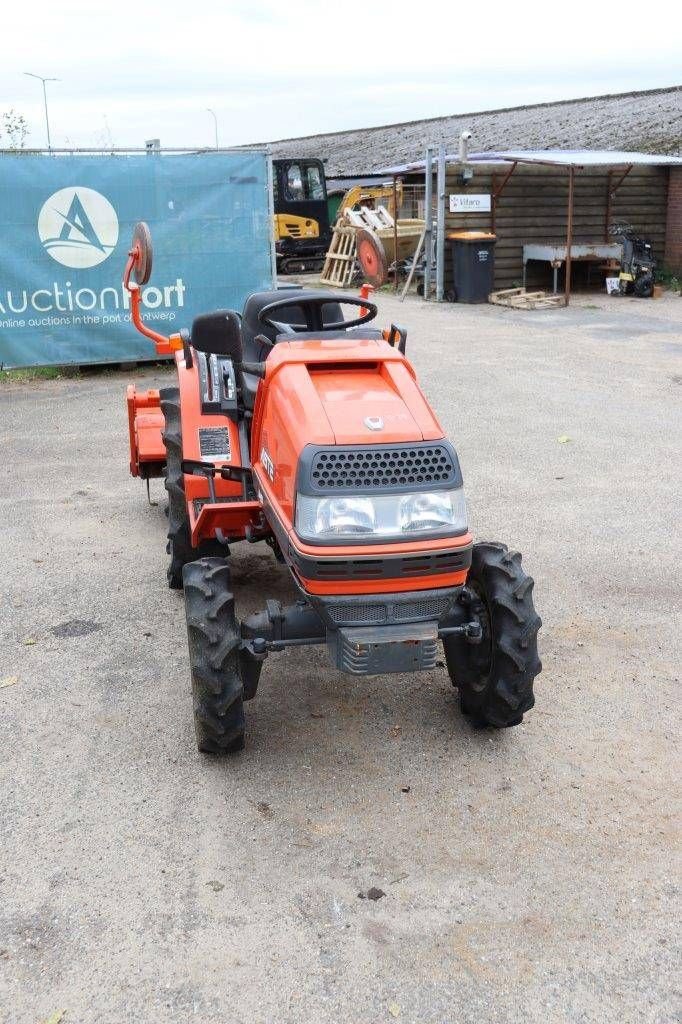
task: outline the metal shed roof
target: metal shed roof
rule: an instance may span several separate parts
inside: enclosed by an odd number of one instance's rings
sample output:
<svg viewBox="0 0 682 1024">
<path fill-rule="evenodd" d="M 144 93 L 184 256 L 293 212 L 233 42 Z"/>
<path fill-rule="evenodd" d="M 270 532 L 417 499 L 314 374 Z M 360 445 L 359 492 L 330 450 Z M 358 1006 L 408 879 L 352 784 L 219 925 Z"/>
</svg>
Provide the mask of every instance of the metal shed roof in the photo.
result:
<svg viewBox="0 0 682 1024">
<path fill-rule="evenodd" d="M 506 150 L 472 154 L 471 160 L 475 162 L 484 162 L 500 160 L 523 163 L 540 163 L 565 166 L 613 166 L 642 165 L 653 166 L 682 165 L 682 157 L 626 151 L 572 150 Z"/>
<path fill-rule="evenodd" d="M 608 167 L 623 167 L 631 165 L 658 166 L 682 166 L 682 158 L 668 155 L 623 151 L 577 150 L 506 150 L 496 151 L 469 153 L 468 163 L 503 164 L 511 162 L 571 167 L 599 166 Z M 425 168 L 424 160 L 381 169 L 376 173 L 393 175 L 415 173 Z M 459 153 L 446 154 L 446 163 L 459 163 Z"/>
</svg>

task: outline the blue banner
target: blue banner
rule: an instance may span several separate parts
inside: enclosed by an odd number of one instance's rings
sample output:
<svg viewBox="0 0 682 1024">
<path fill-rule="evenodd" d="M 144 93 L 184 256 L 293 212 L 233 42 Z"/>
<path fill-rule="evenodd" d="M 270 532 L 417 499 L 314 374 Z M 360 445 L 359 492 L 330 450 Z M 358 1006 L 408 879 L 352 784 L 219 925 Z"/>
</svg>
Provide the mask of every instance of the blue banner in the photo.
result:
<svg viewBox="0 0 682 1024">
<path fill-rule="evenodd" d="M 219 308 L 241 309 L 246 295 L 255 290 L 272 287 L 271 241 L 272 227 L 268 193 L 267 155 L 262 151 L 176 155 L 82 156 L 0 154 L 0 367 L 122 362 L 155 357 L 153 344 L 137 333 L 131 323 L 128 296 L 120 283 L 135 221 L 146 220 L 150 226 L 154 249 L 153 277 L 143 291 L 143 320 L 163 335 L 190 326 L 195 315 Z"/>
</svg>

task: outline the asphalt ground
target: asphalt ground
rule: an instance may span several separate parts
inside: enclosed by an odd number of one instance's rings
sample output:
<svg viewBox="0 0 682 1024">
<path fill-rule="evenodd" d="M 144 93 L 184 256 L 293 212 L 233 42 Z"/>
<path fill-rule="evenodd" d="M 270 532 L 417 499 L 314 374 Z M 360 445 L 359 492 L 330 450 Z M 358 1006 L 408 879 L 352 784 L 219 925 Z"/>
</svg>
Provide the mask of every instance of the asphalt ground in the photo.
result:
<svg viewBox="0 0 682 1024">
<path fill-rule="evenodd" d="M 0 697 L 0 1019 L 7 1024 L 36 1024 L 63 1010 L 63 1024 L 213 1024 L 326 1022 L 664 1024 L 678 1020 L 679 933 L 680 407 L 682 392 L 682 300 L 580 299 L 568 310 L 522 312 L 486 307 L 438 307 L 381 293 L 380 319 L 404 324 L 421 383 L 461 457 L 474 534 L 521 549 L 544 623 L 536 706 L 517 729 L 473 731 L 461 716 L 446 672 L 354 680 L 329 668 L 324 649 L 291 649 L 265 663 L 258 698 L 249 704 L 247 749 L 226 762 L 197 755 L 193 740 L 182 595 L 165 589 L 165 491 L 157 480 L 148 506 L 142 484 L 129 477 L 123 390 L 129 376 L 142 386 L 172 383 L 171 370 L 96 373 L 78 379 L 2 384 L 0 395 L 2 573 Z M 241 612 L 292 594 L 288 575 L 264 545 L 234 547 L 233 572 Z"/>
</svg>

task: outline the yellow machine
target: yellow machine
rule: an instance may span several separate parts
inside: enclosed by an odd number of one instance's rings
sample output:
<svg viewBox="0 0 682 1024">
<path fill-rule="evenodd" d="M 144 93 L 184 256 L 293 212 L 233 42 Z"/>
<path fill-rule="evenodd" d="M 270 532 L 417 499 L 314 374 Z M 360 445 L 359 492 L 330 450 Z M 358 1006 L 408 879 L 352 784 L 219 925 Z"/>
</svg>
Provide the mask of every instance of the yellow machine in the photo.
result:
<svg viewBox="0 0 682 1024">
<path fill-rule="evenodd" d="M 317 220 L 302 216 L 287 213 L 285 214 L 275 214 L 274 220 L 275 236 L 275 242 L 279 241 L 285 238 L 319 238 L 319 224 Z"/>
<path fill-rule="evenodd" d="M 313 158 L 274 159 L 273 167 L 274 233 L 278 273 L 303 272 L 321 270 L 331 237 L 324 166 L 321 160 Z"/>
<path fill-rule="evenodd" d="M 337 217 L 341 218 L 346 210 L 353 209 L 357 206 L 365 206 L 375 203 L 380 200 L 388 200 L 388 211 L 394 219 L 396 215 L 395 207 L 396 199 L 398 208 L 402 205 L 403 191 L 402 182 L 398 181 L 394 190 L 393 184 L 373 186 L 354 186 L 346 192 L 339 207 Z"/>
</svg>

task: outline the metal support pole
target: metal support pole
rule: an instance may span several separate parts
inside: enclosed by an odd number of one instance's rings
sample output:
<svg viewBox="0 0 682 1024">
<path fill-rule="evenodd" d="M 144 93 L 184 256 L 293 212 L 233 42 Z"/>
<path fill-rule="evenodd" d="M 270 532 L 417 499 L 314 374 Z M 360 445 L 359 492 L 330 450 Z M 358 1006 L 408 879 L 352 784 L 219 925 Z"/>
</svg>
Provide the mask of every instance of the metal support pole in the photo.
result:
<svg viewBox="0 0 682 1024">
<path fill-rule="evenodd" d="M 50 131 L 48 109 L 46 83 L 60 81 L 59 79 L 51 77 L 45 77 L 32 73 L 25 73 L 26 76 L 35 78 L 41 81 L 42 85 L 44 101 L 44 108 L 46 125 L 46 129 L 48 148 L 48 153 L 52 152 Z"/>
<path fill-rule="evenodd" d="M 267 169 L 266 188 L 267 192 L 270 250 L 270 254 L 272 281 L 272 285 L 273 289 L 277 287 L 277 265 L 274 232 L 274 219 L 275 215 L 274 208 L 274 168 L 270 149 L 268 146 L 267 151 Z"/>
<path fill-rule="evenodd" d="M 608 243 L 609 239 L 609 233 L 611 217 L 612 199 L 612 179 L 613 171 L 610 169 L 607 174 L 606 202 L 605 209 L 604 228 L 603 237 L 604 243 Z"/>
<path fill-rule="evenodd" d="M 490 230 L 492 234 L 496 234 L 496 176 L 494 172 L 491 177 L 491 209 Z"/>
<path fill-rule="evenodd" d="M 394 291 L 397 293 L 399 289 L 399 274 L 398 243 L 398 216 L 399 214 L 397 196 L 397 178 L 394 174 L 393 179 L 393 196 L 394 218 L 393 232 L 394 236 Z"/>
<path fill-rule="evenodd" d="M 444 297 L 445 247 L 445 148 L 445 144 L 440 144 L 438 152 L 437 175 L 437 202 L 436 235 L 436 302 L 442 302 Z"/>
<path fill-rule="evenodd" d="M 423 297 L 426 302 L 430 299 L 432 261 L 433 255 L 433 187 L 432 166 L 433 152 L 432 148 L 427 148 L 425 156 L 425 240 L 424 244 L 425 262 L 423 285 Z"/>
<path fill-rule="evenodd" d="M 568 194 L 567 227 L 566 250 L 565 277 L 565 305 L 568 306 L 570 301 L 571 287 L 571 273 L 572 265 L 571 252 L 573 237 L 573 218 L 574 196 L 574 181 L 575 169 L 572 165 L 569 169 Z"/>
<path fill-rule="evenodd" d="M 46 84 L 45 80 L 43 80 L 42 83 L 44 98 L 44 105 L 46 125 L 47 138 L 48 146 L 48 152 L 51 152 L 51 142 L 48 111 Z"/>
</svg>

